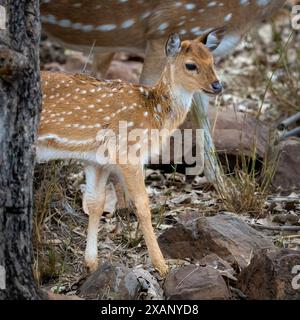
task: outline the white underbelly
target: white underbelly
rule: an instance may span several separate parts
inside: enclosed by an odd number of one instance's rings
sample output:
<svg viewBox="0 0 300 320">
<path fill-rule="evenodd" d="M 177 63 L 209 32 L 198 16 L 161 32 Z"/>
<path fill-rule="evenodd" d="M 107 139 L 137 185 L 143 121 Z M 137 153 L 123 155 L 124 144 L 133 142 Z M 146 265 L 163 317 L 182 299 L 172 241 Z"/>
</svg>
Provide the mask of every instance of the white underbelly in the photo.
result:
<svg viewBox="0 0 300 320">
<path fill-rule="evenodd" d="M 61 150 L 49 147 L 41 146 L 41 145 L 37 147 L 37 162 L 41 163 L 42 162 L 46 162 L 52 160 L 61 160 L 72 159 L 86 161 L 98 163 L 97 158 L 95 152 L 83 152 L 73 151 Z"/>
</svg>

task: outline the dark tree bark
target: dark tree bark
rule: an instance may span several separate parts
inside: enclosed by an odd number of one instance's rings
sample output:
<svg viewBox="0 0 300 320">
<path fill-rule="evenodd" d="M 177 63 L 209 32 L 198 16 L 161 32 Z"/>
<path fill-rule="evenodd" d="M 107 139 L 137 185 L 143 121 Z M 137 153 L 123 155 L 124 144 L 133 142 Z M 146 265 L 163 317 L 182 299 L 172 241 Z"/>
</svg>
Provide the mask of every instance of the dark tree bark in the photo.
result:
<svg viewBox="0 0 300 320">
<path fill-rule="evenodd" d="M 39 65 L 39 41 L 40 37 L 39 0 L 0 0 L 0 4 L 6 8 L 7 26 L 6 30 L 0 30 L 0 268 L 5 269 L 6 275 L 6 289 L 0 289 L 0 299 L 40 299 L 40 294 L 35 285 L 32 269 L 32 188 L 35 153 L 34 143 L 36 139 L 41 103 Z"/>
</svg>

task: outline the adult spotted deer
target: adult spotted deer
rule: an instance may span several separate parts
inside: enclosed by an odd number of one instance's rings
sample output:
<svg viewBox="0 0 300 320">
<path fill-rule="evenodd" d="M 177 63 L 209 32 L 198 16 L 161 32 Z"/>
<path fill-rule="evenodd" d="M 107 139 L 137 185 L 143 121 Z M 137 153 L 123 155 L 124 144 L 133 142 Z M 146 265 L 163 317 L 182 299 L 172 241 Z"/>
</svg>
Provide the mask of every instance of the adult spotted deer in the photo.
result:
<svg viewBox="0 0 300 320">
<path fill-rule="evenodd" d="M 191 39 L 217 27 L 226 27 L 226 34 L 213 54 L 218 57 L 224 56 L 231 52 L 250 28 L 269 16 L 284 4 L 285 0 L 147 0 L 66 0 L 62 1 L 46 0 L 41 0 L 41 16 L 44 30 L 53 38 L 70 48 L 89 52 L 93 45 L 95 54 L 93 67 L 104 76 L 108 68 L 114 52 L 120 51 L 141 52 L 145 53 L 145 60 L 140 82 L 144 84 L 154 84 L 158 79 L 165 64 L 164 53 L 164 46 L 168 35 L 174 32 L 179 33 L 183 40 Z M 193 110 L 197 124 L 205 130 L 205 174 L 212 183 L 220 176 L 217 162 L 213 156 L 214 147 L 207 118 L 208 99 L 207 95 L 201 93 L 195 95 L 195 104 Z"/>
<path fill-rule="evenodd" d="M 151 155 L 146 147 L 147 139 L 141 140 L 139 146 L 140 152 L 139 163 L 123 163 L 122 159 L 129 151 L 130 141 L 124 151 L 119 147 L 104 157 L 103 146 L 111 145 L 115 136 L 120 136 L 120 123 L 126 122 L 126 127 L 129 133 L 133 130 L 139 128 L 150 139 L 150 129 L 167 129 L 170 133 L 174 130 L 184 121 L 192 103 L 193 93 L 204 91 L 212 95 L 220 94 L 222 88 L 215 72 L 212 51 L 216 49 L 224 34 L 224 29 L 215 29 L 192 41 L 185 40 L 182 43 L 178 34 L 172 34 L 166 43 L 165 50 L 167 59 L 166 64 L 159 80 L 154 86 L 136 85 L 118 81 L 100 81 L 85 75 L 69 75 L 61 73 L 42 72 L 43 108 L 38 137 L 37 157 L 39 161 L 45 161 L 53 159 L 75 159 L 82 160 L 85 164 L 86 183 L 87 187 L 84 195 L 83 208 L 89 215 L 87 242 L 85 257 L 87 267 L 92 270 L 97 267 L 97 234 L 100 216 L 102 214 L 105 198 L 105 186 L 107 179 L 111 172 L 118 173 L 126 189 L 136 208 L 136 213 L 153 265 L 164 276 L 168 269 L 157 242 L 151 222 L 151 215 L 143 175 L 143 166 Z M 160 146 L 151 146 L 151 152 L 157 152 Z"/>
</svg>

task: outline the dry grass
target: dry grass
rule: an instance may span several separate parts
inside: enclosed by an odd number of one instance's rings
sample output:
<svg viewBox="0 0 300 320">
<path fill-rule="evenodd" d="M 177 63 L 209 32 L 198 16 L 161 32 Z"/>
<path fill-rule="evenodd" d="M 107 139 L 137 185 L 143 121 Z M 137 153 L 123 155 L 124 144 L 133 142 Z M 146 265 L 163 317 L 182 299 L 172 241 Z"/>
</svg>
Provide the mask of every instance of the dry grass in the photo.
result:
<svg viewBox="0 0 300 320">
<path fill-rule="evenodd" d="M 81 198 L 79 185 L 82 179 L 79 173 L 82 168 L 75 163 L 65 163 L 61 161 L 56 161 L 48 164 L 36 166 L 35 175 L 34 221 L 33 234 L 33 242 L 35 251 L 34 268 L 35 276 L 39 283 L 41 284 L 50 280 L 57 280 L 65 270 L 67 251 L 79 252 L 83 249 L 76 248 L 71 246 L 72 241 L 75 234 L 71 231 L 79 227 L 86 219 L 85 215 L 80 214 L 81 208 Z M 82 239 L 84 239 L 84 230 L 82 230 Z"/>
<path fill-rule="evenodd" d="M 277 80 L 270 83 L 270 92 L 273 100 L 281 116 L 288 116 L 292 115 L 300 110 L 300 103 L 299 105 L 300 97 L 300 47 L 298 46 L 293 47 L 289 46 L 290 42 L 292 44 L 299 42 L 299 36 L 295 31 L 291 34 L 287 43 L 283 43 L 280 33 L 273 23 L 273 30 L 275 43 L 277 47 L 276 50 L 281 56 L 279 60 L 274 67 L 276 71 L 273 73 Z"/>
<path fill-rule="evenodd" d="M 223 203 L 225 210 L 239 214 L 248 214 L 257 217 L 261 217 L 265 215 L 265 204 L 267 196 L 270 195 L 272 179 L 277 167 L 279 156 L 279 152 L 275 147 L 272 151 L 272 156 L 266 155 L 264 159 L 261 160 L 257 158 L 254 146 L 251 158 L 242 153 L 238 157 L 237 155 L 234 171 L 224 176 L 224 185 L 219 185 L 218 188 L 219 196 Z M 227 164 L 224 170 L 228 170 L 231 166 L 226 156 Z"/>
<path fill-rule="evenodd" d="M 265 215 L 264 208 L 267 195 L 271 192 L 271 185 L 274 174 L 276 170 L 279 158 L 279 151 L 277 147 L 276 134 L 275 129 L 270 129 L 273 135 L 269 140 L 269 149 L 262 160 L 257 158 L 255 133 L 254 135 L 251 156 L 247 157 L 242 149 L 237 157 L 235 168 L 233 172 L 225 176 L 224 185 L 218 185 L 219 195 L 223 202 L 225 210 L 237 213 L 245 213 L 259 217 Z M 263 113 L 263 108 L 266 98 L 276 102 L 276 113 L 273 109 L 271 114 L 276 114 L 277 121 L 284 115 L 290 115 L 299 110 L 300 92 L 299 88 L 300 80 L 300 60 L 289 58 L 290 48 L 299 58 L 300 54 L 300 47 L 294 46 L 294 42 L 297 36 L 294 31 L 290 31 L 284 38 L 273 22 L 272 27 L 273 35 L 272 50 L 278 55 L 277 61 L 270 65 L 258 54 L 256 63 L 257 69 L 255 81 L 260 83 L 261 95 L 261 100 L 255 115 L 258 120 Z M 227 164 L 225 167 L 225 172 L 231 171 L 228 159 L 226 156 Z"/>
</svg>

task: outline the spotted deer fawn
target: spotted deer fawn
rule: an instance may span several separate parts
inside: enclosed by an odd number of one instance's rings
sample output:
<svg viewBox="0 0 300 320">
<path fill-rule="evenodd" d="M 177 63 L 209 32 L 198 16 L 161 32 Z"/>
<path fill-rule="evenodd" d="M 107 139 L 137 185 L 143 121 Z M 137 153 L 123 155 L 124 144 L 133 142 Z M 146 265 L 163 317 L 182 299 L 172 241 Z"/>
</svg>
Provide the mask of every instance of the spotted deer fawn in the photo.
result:
<svg viewBox="0 0 300 320">
<path fill-rule="evenodd" d="M 145 53 L 145 59 L 141 76 L 140 83 L 152 85 L 158 80 L 165 64 L 164 47 L 168 35 L 172 33 L 179 33 L 183 40 L 191 39 L 217 27 L 226 29 L 224 36 L 218 47 L 214 52 L 214 56 L 223 57 L 232 52 L 249 29 L 270 15 L 284 4 L 285 0 L 228 0 L 224 1 L 200 0 L 116 0 L 112 1 L 102 0 L 66 0 L 62 1 L 46 0 L 41 0 L 41 19 L 43 23 L 43 28 L 50 37 L 60 42 L 66 47 L 87 52 L 94 46 L 93 74 L 105 76 L 115 51 L 125 51 L 135 53 Z M 211 182 L 219 181 L 221 176 L 217 161 L 213 155 L 215 151 L 207 118 L 207 113 L 209 98 L 203 93 L 197 93 L 194 98 L 193 113 L 196 124 L 204 129 L 205 135 L 204 145 L 205 151 L 205 162 L 204 173 Z"/>
<path fill-rule="evenodd" d="M 153 86 L 143 86 L 131 84 L 120 81 L 100 81 L 85 75 L 69 75 L 61 73 L 42 72 L 43 108 L 38 137 L 37 157 L 39 162 L 54 159 L 76 159 L 81 160 L 85 163 L 86 189 L 83 199 L 83 207 L 85 212 L 89 214 L 89 218 L 85 259 L 88 268 L 94 270 L 97 266 L 97 235 L 100 217 L 102 213 L 105 199 L 105 187 L 108 176 L 111 172 L 118 173 L 128 194 L 136 208 L 136 214 L 154 267 L 164 276 L 167 272 L 168 268 L 158 245 L 151 222 L 151 215 L 143 175 L 143 167 L 150 155 L 147 151 L 141 156 L 139 164 L 103 162 L 103 154 L 99 156 L 99 147 L 110 144 L 113 131 L 119 136 L 119 123 L 126 121 L 128 132 L 139 127 L 145 134 L 152 129 L 168 129 L 170 133 L 177 128 L 184 120 L 191 106 L 193 94 L 202 91 L 215 95 L 221 92 L 222 88 L 215 73 L 212 53 L 222 39 L 224 33 L 224 29 L 215 29 L 192 41 L 181 41 L 178 34 L 172 34 L 166 42 L 165 50 L 167 59 L 166 65 L 158 82 Z M 140 149 L 143 150 L 143 140 L 140 144 Z M 120 160 L 125 154 L 119 154 Z M 117 153 L 122 153 L 118 148 Z"/>
</svg>

